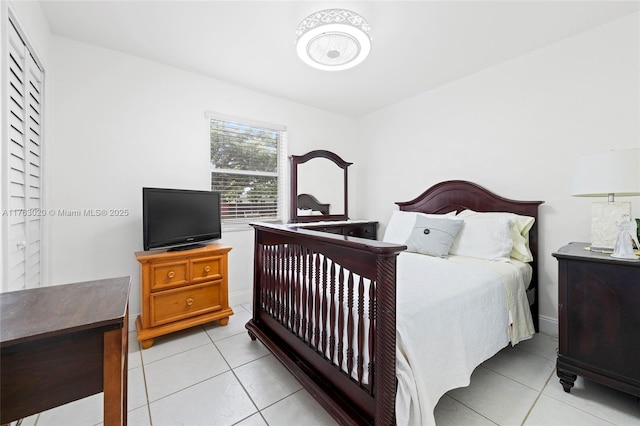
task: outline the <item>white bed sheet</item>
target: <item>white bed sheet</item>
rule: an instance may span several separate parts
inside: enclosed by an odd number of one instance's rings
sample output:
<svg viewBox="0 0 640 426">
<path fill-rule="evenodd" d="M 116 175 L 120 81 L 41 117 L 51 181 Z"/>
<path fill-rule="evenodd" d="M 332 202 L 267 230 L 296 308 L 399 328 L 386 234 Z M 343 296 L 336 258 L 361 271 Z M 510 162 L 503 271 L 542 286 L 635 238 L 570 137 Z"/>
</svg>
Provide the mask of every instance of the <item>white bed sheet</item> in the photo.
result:
<svg viewBox="0 0 640 426">
<path fill-rule="evenodd" d="M 525 291 L 531 276 L 529 265 L 517 261 L 503 262 L 490 262 L 456 256 L 445 259 L 404 252 L 398 256 L 397 276 L 397 322 L 396 365 L 398 384 L 396 399 L 396 421 L 398 425 L 435 425 L 433 411 L 441 396 L 452 389 L 469 385 L 471 374 L 476 367 L 509 344 L 531 337 L 534 331 Z"/>
</svg>

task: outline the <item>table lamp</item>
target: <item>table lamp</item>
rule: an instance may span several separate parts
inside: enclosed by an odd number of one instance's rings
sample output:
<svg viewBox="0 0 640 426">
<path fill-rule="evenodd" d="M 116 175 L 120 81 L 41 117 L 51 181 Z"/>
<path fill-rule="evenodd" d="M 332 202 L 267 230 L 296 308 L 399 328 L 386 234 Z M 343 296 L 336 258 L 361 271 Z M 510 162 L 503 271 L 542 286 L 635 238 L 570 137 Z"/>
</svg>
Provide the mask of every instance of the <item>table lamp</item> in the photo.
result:
<svg viewBox="0 0 640 426">
<path fill-rule="evenodd" d="M 577 159 L 574 165 L 572 196 L 601 197 L 608 197 L 607 202 L 593 202 L 591 210 L 591 249 L 598 249 L 613 250 L 619 233 L 619 225 L 623 219 L 632 217 L 631 212 L 631 203 L 614 200 L 614 197 L 640 195 L 640 148 L 614 150 L 586 156 Z"/>
</svg>

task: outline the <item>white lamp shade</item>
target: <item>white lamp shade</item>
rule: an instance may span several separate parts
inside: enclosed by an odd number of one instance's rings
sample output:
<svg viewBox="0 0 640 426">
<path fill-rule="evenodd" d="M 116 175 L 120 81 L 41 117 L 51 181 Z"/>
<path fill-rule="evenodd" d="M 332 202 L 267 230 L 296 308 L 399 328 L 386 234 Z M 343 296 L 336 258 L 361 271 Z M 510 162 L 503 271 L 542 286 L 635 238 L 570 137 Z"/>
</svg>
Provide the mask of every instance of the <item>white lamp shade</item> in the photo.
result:
<svg viewBox="0 0 640 426">
<path fill-rule="evenodd" d="M 572 195 L 577 196 L 589 196 L 593 197 L 614 195 L 623 196 L 640 195 L 640 148 L 615 150 L 583 157 L 576 160 L 574 167 Z"/>
</svg>

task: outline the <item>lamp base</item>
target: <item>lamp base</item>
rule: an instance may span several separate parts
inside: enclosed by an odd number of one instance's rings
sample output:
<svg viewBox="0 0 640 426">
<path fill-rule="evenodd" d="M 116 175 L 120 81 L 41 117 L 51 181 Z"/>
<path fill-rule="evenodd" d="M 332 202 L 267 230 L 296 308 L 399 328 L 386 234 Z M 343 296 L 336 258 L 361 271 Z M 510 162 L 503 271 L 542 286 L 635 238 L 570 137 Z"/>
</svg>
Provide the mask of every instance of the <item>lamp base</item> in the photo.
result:
<svg viewBox="0 0 640 426">
<path fill-rule="evenodd" d="M 631 216 L 631 202 L 593 202 L 591 210 L 592 214 L 591 233 L 591 247 L 597 249 L 613 249 L 619 232 L 618 225 L 624 214 Z"/>
<path fill-rule="evenodd" d="M 610 256 L 614 258 L 624 259 L 635 260 L 640 259 L 640 256 L 634 255 L 618 255 L 614 253 L 610 255 Z"/>
</svg>

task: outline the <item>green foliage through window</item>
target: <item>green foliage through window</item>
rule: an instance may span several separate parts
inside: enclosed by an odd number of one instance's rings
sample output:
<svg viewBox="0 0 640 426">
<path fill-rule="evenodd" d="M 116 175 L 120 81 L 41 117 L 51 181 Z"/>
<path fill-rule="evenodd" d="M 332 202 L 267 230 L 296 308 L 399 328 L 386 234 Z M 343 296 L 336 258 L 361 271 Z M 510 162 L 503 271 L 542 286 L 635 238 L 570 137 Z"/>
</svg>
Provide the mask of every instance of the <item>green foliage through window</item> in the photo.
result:
<svg viewBox="0 0 640 426">
<path fill-rule="evenodd" d="M 227 223 L 231 222 L 244 223 L 256 220 L 278 220 L 278 151 L 281 140 L 281 131 L 253 126 L 235 122 L 210 119 L 211 189 L 222 192 L 222 218 Z"/>
</svg>

